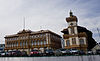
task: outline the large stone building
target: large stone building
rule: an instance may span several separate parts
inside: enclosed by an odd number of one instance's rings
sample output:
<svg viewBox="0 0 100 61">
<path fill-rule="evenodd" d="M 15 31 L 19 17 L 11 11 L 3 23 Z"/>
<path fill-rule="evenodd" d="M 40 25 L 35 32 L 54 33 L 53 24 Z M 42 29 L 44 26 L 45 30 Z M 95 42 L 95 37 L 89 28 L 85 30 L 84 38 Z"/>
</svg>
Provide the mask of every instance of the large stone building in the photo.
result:
<svg viewBox="0 0 100 61">
<path fill-rule="evenodd" d="M 86 50 L 91 50 L 91 48 L 92 48 L 96 45 L 96 41 L 92 38 L 92 32 L 88 30 L 84 27 L 78 26 L 77 21 L 78 23 L 78 20 L 76 16 L 75 17 L 71 11 L 70 13 L 70 17 L 67 17 L 66 20 L 68 24 L 68 28 L 62 29 L 64 30 L 60 32 L 64 33 L 63 37 L 64 39 L 64 48 L 69 49 L 75 48 L 81 50 L 88 51 Z"/>
<path fill-rule="evenodd" d="M 61 48 L 61 36 L 60 36 L 57 34 L 48 30 L 42 30 L 35 32 L 34 32 L 30 30 L 21 30 L 23 31 L 19 31 L 17 34 L 11 35 L 9 35 L 5 36 L 5 50 L 18 50 L 23 51 L 23 50 L 28 52 L 29 55 L 29 52 L 33 49 L 41 49 L 39 50 L 47 48 L 48 49 L 56 49 Z"/>
</svg>

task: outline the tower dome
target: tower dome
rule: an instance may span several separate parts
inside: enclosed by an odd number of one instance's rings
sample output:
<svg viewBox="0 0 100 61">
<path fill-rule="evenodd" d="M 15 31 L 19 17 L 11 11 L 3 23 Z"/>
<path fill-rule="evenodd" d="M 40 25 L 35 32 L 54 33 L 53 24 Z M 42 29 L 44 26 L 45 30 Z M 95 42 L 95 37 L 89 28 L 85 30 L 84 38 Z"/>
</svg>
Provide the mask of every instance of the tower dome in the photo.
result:
<svg viewBox="0 0 100 61">
<path fill-rule="evenodd" d="M 68 22 L 76 21 L 77 22 L 78 21 L 76 16 L 73 15 L 73 12 L 70 11 L 69 15 L 70 13 L 70 17 L 67 17 L 66 20 Z"/>
</svg>

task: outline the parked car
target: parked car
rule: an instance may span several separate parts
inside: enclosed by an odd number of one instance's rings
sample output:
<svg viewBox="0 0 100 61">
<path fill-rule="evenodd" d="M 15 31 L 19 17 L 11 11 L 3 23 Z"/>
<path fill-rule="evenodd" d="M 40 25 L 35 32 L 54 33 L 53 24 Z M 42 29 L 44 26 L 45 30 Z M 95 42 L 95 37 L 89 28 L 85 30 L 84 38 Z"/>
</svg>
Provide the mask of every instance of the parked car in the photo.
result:
<svg viewBox="0 0 100 61">
<path fill-rule="evenodd" d="M 75 49 L 70 49 L 70 53 L 73 55 L 79 54 L 79 50 Z"/>
<path fill-rule="evenodd" d="M 62 54 L 62 55 L 66 55 L 67 51 L 66 49 L 62 48 L 58 50 L 60 50 Z"/>
<path fill-rule="evenodd" d="M 3 52 L 0 52 L 0 56 L 2 57 L 6 56 L 6 52 L 5 51 L 1 51 Z"/>
<path fill-rule="evenodd" d="M 60 48 L 62 49 L 58 49 L 61 51 L 62 55 L 70 55 L 71 53 L 69 49 L 68 49 Z"/>
<path fill-rule="evenodd" d="M 21 54 L 21 56 L 28 56 L 27 52 L 26 51 L 22 51 Z"/>
<path fill-rule="evenodd" d="M 66 55 L 71 55 L 71 53 L 69 49 L 66 49 Z"/>
<path fill-rule="evenodd" d="M 79 55 L 85 55 L 85 52 L 82 50 L 80 50 L 79 53 Z"/>
<path fill-rule="evenodd" d="M 31 56 L 39 56 L 39 51 L 37 50 L 31 50 L 30 55 Z"/>
<path fill-rule="evenodd" d="M 8 51 L 4 52 L 6 53 L 6 57 L 9 57 L 9 52 Z"/>
<path fill-rule="evenodd" d="M 22 56 L 21 51 L 16 51 L 18 50 L 14 51 L 9 51 L 7 52 L 7 56 L 13 56 L 11 57 L 16 56 Z"/>
<path fill-rule="evenodd" d="M 54 55 L 54 51 L 51 49 L 47 49 L 44 51 L 44 55 L 49 56 Z"/>
<path fill-rule="evenodd" d="M 93 53 L 93 51 L 88 51 L 87 53 L 88 55 L 92 55 Z"/>
<path fill-rule="evenodd" d="M 6 56 L 11 56 L 13 54 L 11 52 L 13 51 L 7 51 L 6 54 Z"/>
<path fill-rule="evenodd" d="M 16 53 L 13 53 L 13 56 L 19 56 L 17 57 L 21 56 L 22 56 L 22 55 L 21 51 L 13 51 Z"/>
<path fill-rule="evenodd" d="M 41 50 L 37 50 L 39 51 L 39 56 L 43 56 L 44 52 L 41 51 Z"/>
<path fill-rule="evenodd" d="M 98 49 L 97 51 L 96 49 L 96 54 L 100 54 L 100 49 Z"/>
<path fill-rule="evenodd" d="M 60 49 L 58 49 L 54 51 L 55 56 L 61 56 L 62 55 L 62 51 L 61 53 Z"/>
</svg>

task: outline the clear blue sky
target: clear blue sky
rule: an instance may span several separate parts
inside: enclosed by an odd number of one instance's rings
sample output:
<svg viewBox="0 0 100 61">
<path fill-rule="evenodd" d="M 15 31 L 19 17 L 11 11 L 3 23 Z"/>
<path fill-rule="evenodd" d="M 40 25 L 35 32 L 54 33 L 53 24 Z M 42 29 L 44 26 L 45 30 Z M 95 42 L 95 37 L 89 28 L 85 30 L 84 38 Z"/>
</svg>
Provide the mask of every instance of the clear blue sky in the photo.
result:
<svg viewBox="0 0 100 61">
<path fill-rule="evenodd" d="M 37 31 L 43 29 L 48 29 L 60 35 L 61 35 L 63 34 L 59 31 L 63 30 L 63 29 L 68 27 L 66 22 L 65 18 L 69 16 L 69 13 L 70 9 L 73 11 L 74 15 L 78 17 L 78 25 L 85 27 L 93 32 L 93 36 L 96 41 L 100 42 L 98 35 L 97 28 L 96 30 L 97 26 L 100 30 L 100 0 L 0 0 L 0 39 L 1 43 L 4 43 L 4 36 L 7 35 L 15 34 L 19 31 L 23 29 L 23 17 L 25 17 L 26 23 L 26 29 L 29 29 L 33 31 Z"/>
</svg>

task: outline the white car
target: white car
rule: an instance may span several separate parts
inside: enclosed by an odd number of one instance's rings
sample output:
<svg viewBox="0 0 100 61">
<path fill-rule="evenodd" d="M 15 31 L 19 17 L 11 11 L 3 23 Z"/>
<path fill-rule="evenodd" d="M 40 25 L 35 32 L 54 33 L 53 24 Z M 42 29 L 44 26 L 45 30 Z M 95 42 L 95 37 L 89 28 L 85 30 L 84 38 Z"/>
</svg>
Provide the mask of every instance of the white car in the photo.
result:
<svg viewBox="0 0 100 61">
<path fill-rule="evenodd" d="M 92 51 L 88 51 L 87 53 L 88 55 L 92 55 L 94 53 Z"/>
<path fill-rule="evenodd" d="M 60 50 L 62 54 L 66 54 L 66 49 L 62 49 L 64 48 L 60 49 L 58 50 Z"/>
<path fill-rule="evenodd" d="M 77 54 L 79 54 L 79 50 L 75 49 L 70 49 L 70 53 L 74 55 Z"/>
<path fill-rule="evenodd" d="M 6 54 L 3 50 L 3 52 L 0 52 L 0 56 L 6 56 Z"/>
</svg>

